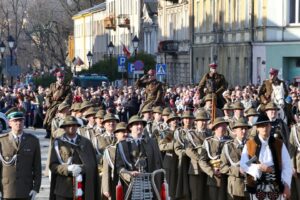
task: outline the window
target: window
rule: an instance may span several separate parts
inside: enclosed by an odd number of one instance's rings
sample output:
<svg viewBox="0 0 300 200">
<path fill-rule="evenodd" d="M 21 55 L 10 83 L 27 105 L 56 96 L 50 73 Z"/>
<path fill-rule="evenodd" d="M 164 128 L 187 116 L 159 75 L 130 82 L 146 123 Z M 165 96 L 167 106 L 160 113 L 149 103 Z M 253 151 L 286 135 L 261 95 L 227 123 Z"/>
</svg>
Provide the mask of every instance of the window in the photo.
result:
<svg viewBox="0 0 300 200">
<path fill-rule="evenodd" d="M 290 0 L 289 11 L 290 16 L 289 17 L 289 22 L 292 23 L 300 23 L 300 13 L 299 15 L 300 7 L 300 0 Z"/>
<path fill-rule="evenodd" d="M 200 1 L 197 1 L 196 4 L 196 12 L 195 10 L 196 14 L 196 21 L 195 19 L 196 25 L 195 23 L 196 27 L 195 31 L 198 32 L 200 31 L 200 14 L 199 16 L 200 12 Z"/>
</svg>

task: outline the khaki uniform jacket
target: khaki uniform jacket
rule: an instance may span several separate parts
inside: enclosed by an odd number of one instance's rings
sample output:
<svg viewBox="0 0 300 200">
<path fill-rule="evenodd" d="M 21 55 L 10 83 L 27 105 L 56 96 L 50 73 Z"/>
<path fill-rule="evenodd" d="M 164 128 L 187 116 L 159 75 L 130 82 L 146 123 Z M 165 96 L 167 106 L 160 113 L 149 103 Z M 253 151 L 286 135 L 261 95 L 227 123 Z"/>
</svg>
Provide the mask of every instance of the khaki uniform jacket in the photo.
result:
<svg viewBox="0 0 300 200">
<path fill-rule="evenodd" d="M 289 151 L 292 161 L 292 165 L 295 170 L 296 168 L 296 172 L 299 173 L 300 173 L 300 128 L 299 124 L 295 124 L 297 125 L 293 125 L 291 129 L 291 132 L 289 140 L 290 144 L 290 153 Z"/>
<path fill-rule="evenodd" d="M 97 136 L 98 147 L 101 153 L 103 153 L 106 147 L 109 147 L 107 146 L 112 145 L 116 144 L 117 140 L 114 135 L 112 135 L 109 133 L 105 132 L 104 134 Z"/>
<path fill-rule="evenodd" d="M 244 197 L 244 191 L 245 187 L 244 182 L 244 177 L 245 176 L 240 173 L 240 167 L 239 163 L 241 156 L 242 150 L 244 145 L 240 145 L 240 144 L 237 139 L 236 139 L 226 143 L 223 148 L 221 156 L 221 165 L 220 172 L 229 176 L 228 179 L 227 192 L 232 195 L 237 196 Z"/>
<path fill-rule="evenodd" d="M 64 129 L 60 128 L 59 128 L 62 123 L 63 123 L 64 119 L 63 119 L 59 117 L 55 117 L 52 121 L 51 130 L 51 136 L 52 138 L 56 138 L 62 136 L 64 133 Z"/>
<path fill-rule="evenodd" d="M 229 140 L 230 138 L 226 136 L 223 137 L 223 140 L 219 140 L 216 136 L 214 136 L 206 138 L 203 144 L 203 148 L 201 152 L 200 159 L 200 166 L 203 171 L 208 175 L 207 184 L 210 186 L 217 186 L 221 184 L 222 186 L 221 179 L 215 176 L 214 175 L 214 170 L 211 161 L 220 161 L 221 152 L 225 142 Z"/>
<path fill-rule="evenodd" d="M 17 198 L 28 198 L 31 190 L 39 191 L 41 183 L 41 156 L 39 140 L 34 136 L 30 134 L 23 133 L 19 146 L 18 146 L 11 132 L 0 136 L 0 151 L 1 155 L 6 162 L 12 159 L 15 154 L 17 157 L 16 163 L 9 165 L 4 165 L 2 161 L 1 170 L 1 186 L 2 198 L 14 199 Z"/>
<path fill-rule="evenodd" d="M 153 80 L 149 82 L 147 80 L 147 82 L 140 79 L 138 79 L 136 83 L 136 86 L 139 88 L 145 88 L 146 100 L 144 105 L 151 103 L 154 105 L 163 105 L 164 95 L 164 91 L 163 84 L 160 82 L 156 80 Z"/>
<path fill-rule="evenodd" d="M 110 145 L 105 149 L 103 158 L 103 162 L 102 181 L 101 185 L 102 187 L 102 194 L 105 192 L 109 192 L 111 196 L 111 199 L 115 199 L 115 188 L 117 184 L 115 181 L 114 176 L 115 155 L 116 155 L 116 145 Z"/>
<path fill-rule="evenodd" d="M 175 153 L 174 148 L 175 139 L 174 141 L 174 131 L 168 130 L 165 137 L 159 141 L 159 147 L 161 152 L 165 153 L 165 155 L 163 161 L 163 167 L 166 171 L 166 177 L 169 187 L 169 194 L 171 198 L 175 198 L 176 192 L 178 173 L 178 168 L 177 170 L 178 164 L 178 157 Z"/>
<path fill-rule="evenodd" d="M 284 83 L 283 81 L 277 78 L 276 80 L 272 82 L 273 81 L 269 79 L 264 81 L 263 82 L 263 83 L 259 90 L 258 95 L 259 98 L 261 103 L 263 103 L 265 101 L 270 102 L 271 100 L 271 96 L 273 91 L 272 84 L 279 85 L 282 83 Z M 284 86 L 285 93 L 285 97 L 287 97 L 288 93 L 288 90 L 285 84 L 283 84 Z"/>
<path fill-rule="evenodd" d="M 99 199 L 100 196 L 97 163 L 95 153 L 93 146 L 90 141 L 86 138 L 78 135 L 76 140 L 75 145 L 68 143 L 64 134 L 62 137 L 55 139 L 52 149 L 51 153 L 50 164 L 50 169 L 52 173 L 51 181 L 50 196 L 50 200 L 55 199 L 55 195 L 67 198 L 73 198 L 73 179 L 72 175 L 68 170 L 69 164 L 77 164 L 81 166 L 85 189 L 84 192 L 84 199 L 88 199 L 95 200 Z M 67 163 L 70 157 L 72 156 L 71 163 Z M 58 154 L 59 154 L 63 163 L 61 163 Z M 54 149 L 58 147 L 58 152 Z"/>
<path fill-rule="evenodd" d="M 188 174 L 194 175 L 198 175 L 202 172 L 199 162 L 202 149 L 203 142 L 207 137 L 211 136 L 211 131 L 207 129 L 207 130 L 191 132 L 188 133 L 190 133 L 187 139 L 188 139 L 188 145 L 186 149 L 186 155 L 191 159 L 190 162 Z"/>
</svg>

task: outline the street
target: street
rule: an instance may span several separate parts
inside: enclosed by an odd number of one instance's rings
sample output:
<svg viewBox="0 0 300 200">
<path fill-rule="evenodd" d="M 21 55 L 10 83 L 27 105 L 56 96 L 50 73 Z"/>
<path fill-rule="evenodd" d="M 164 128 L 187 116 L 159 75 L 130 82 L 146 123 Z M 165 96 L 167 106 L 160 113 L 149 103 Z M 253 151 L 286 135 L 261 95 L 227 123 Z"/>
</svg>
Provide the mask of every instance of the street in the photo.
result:
<svg viewBox="0 0 300 200">
<path fill-rule="evenodd" d="M 48 152 L 49 143 L 49 139 L 45 139 L 44 136 L 46 135 L 46 131 L 43 129 L 37 129 L 35 130 L 31 128 L 27 129 L 25 129 L 24 132 L 33 134 L 33 135 L 37 136 L 40 140 L 41 151 L 42 165 L 42 181 L 40 191 L 38 194 L 36 199 L 39 200 L 44 200 L 49 199 L 50 183 L 49 178 L 44 176 L 44 171 L 46 163 Z"/>
</svg>

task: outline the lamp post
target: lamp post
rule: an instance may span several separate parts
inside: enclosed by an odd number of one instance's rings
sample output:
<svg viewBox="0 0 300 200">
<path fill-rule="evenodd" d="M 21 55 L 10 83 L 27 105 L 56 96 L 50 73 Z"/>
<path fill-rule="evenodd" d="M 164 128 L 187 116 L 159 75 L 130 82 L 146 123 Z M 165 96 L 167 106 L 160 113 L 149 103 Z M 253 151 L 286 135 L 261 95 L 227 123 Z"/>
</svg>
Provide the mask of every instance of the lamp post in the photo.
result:
<svg viewBox="0 0 300 200">
<path fill-rule="evenodd" d="M 3 67 L 3 61 L 5 49 L 6 47 L 3 41 L 2 41 L 0 45 L 1 60 L 1 79 L 2 87 L 4 86 L 4 82 Z"/>
<path fill-rule="evenodd" d="M 89 69 L 90 71 L 91 60 L 92 62 L 93 55 L 90 50 L 87 55 L 87 57 L 89 65 Z"/>
<path fill-rule="evenodd" d="M 137 51 L 139 44 L 139 40 L 137 36 L 135 36 L 132 41 L 133 47 L 134 47 L 135 55 L 135 60 L 137 57 Z"/>
<path fill-rule="evenodd" d="M 8 37 L 8 44 L 10 51 L 10 55 L 11 59 L 10 57 L 11 63 L 11 68 L 13 65 L 13 58 L 12 51 L 14 47 L 15 43 L 15 42 L 14 38 L 10 35 Z M 11 85 L 13 88 L 13 76 L 11 76 Z"/>
</svg>

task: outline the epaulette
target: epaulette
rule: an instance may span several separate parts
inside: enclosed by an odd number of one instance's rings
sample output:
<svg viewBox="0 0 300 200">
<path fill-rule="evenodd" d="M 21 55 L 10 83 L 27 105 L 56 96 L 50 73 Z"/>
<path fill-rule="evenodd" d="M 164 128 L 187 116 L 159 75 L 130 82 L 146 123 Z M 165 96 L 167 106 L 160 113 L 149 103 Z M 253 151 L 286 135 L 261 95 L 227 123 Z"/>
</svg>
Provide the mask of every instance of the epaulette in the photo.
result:
<svg viewBox="0 0 300 200">
<path fill-rule="evenodd" d="M 234 140 L 232 139 L 230 139 L 226 141 L 225 144 L 228 144 L 234 142 Z"/>
<path fill-rule="evenodd" d="M 214 136 L 208 136 L 210 137 L 206 137 L 205 140 L 209 140 L 214 138 Z"/>
<path fill-rule="evenodd" d="M 0 134 L 0 138 L 4 137 L 9 135 L 9 133 L 3 133 L 5 134 Z"/>
</svg>

